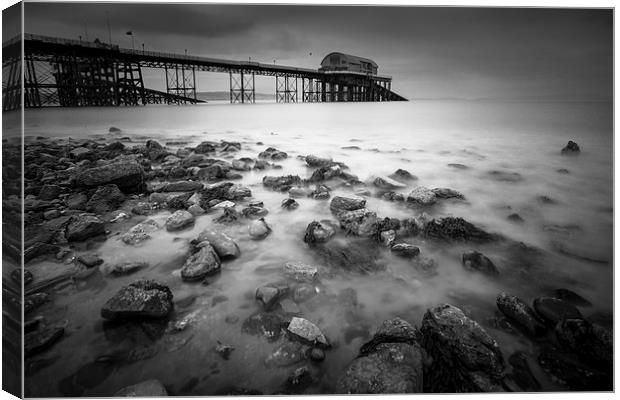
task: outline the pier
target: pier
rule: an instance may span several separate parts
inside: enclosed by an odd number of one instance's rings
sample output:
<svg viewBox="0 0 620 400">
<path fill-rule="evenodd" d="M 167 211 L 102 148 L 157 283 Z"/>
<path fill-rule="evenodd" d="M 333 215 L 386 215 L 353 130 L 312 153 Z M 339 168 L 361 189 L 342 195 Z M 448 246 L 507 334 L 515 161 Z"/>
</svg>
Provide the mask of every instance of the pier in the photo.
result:
<svg viewBox="0 0 620 400">
<path fill-rule="evenodd" d="M 197 98 L 196 72 L 229 73 L 231 103 L 255 103 L 255 79 L 256 75 L 274 77 L 275 101 L 281 103 L 310 102 L 346 102 L 407 101 L 403 97 L 392 91 L 392 78 L 374 73 L 343 70 L 312 69 L 247 61 L 237 61 L 180 54 L 128 49 L 98 41 L 88 42 L 29 34 L 24 34 L 23 38 L 16 37 L 3 44 L 3 111 L 21 108 L 22 66 L 23 61 L 23 99 L 25 108 L 104 106 L 136 106 L 150 104 L 194 104 L 204 102 Z M 165 91 L 145 87 L 142 68 L 164 69 Z"/>
</svg>

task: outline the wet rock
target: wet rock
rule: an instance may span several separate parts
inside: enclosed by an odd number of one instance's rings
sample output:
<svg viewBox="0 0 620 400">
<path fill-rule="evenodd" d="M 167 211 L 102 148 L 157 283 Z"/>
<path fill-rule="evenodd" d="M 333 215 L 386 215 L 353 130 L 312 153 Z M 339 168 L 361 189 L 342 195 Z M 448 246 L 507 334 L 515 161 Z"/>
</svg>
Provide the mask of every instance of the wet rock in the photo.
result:
<svg viewBox="0 0 620 400">
<path fill-rule="evenodd" d="M 224 360 L 228 360 L 231 354 L 234 350 L 234 346 L 229 345 L 221 343 L 218 339 L 216 347 L 214 349 L 216 353 L 218 353 Z"/>
<path fill-rule="evenodd" d="M 251 168 L 251 164 L 254 162 L 250 160 L 243 160 L 239 159 L 239 160 L 236 159 L 232 161 L 232 169 L 239 171 L 249 171 Z"/>
<path fill-rule="evenodd" d="M 287 176 L 265 176 L 262 181 L 263 185 L 274 190 L 282 192 L 288 191 L 290 189 L 294 186 L 301 185 L 302 182 L 300 177 L 296 175 L 289 175 Z"/>
<path fill-rule="evenodd" d="M 313 182 L 321 182 L 337 178 L 341 179 L 349 183 L 359 183 L 358 177 L 343 170 L 343 167 L 340 165 L 332 165 L 327 167 L 321 167 L 315 170 L 312 174 L 308 181 Z"/>
<path fill-rule="evenodd" d="M 304 318 L 293 317 L 290 322 L 286 330 L 295 338 L 302 341 L 303 343 L 307 343 L 321 347 L 329 347 L 330 345 L 327 339 L 321 331 L 316 325 Z"/>
<path fill-rule="evenodd" d="M 311 196 L 312 192 L 314 192 L 310 189 L 305 187 L 299 187 L 295 186 L 297 187 L 293 187 L 288 190 L 288 195 L 292 198 L 303 198 Z"/>
<path fill-rule="evenodd" d="M 508 215 L 507 219 L 510 221 L 518 223 L 520 223 L 524 222 L 524 220 L 520 215 L 516 213 L 511 213 L 513 214 Z"/>
<path fill-rule="evenodd" d="M 92 268 L 101 265 L 104 261 L 98 256 L 94 254 L 85 254 L 78 257 L 77 260 L 79 262 L 86 266 L 88 268 Z"/>
<path fill-rule="evenodd" d="M 555 334 L 560 344 L 567 350 L 578 355 L 583 362 L 610 372 L 613 368 L 613 334 L 609 331 L 598 324 L 594 324 L 582 319 L 566 319 L 559 322 L 555 328 Z"/>
<path fill-rule="evenodd" d="M 114 395 L 114 397 L 161 397 L 168 396 L 167 391 L 162 383 L 158 380 L 152 379 L 133 385 L 124 388 L 118 391 Z"/>
<path fill-rule="evenodd" d="M 282 329 L 284 321 L 280 315 L 260 312 L 252 315 L 245 320 L 242 325 L 242 332 L 254 335 L 260 335 L 266 337 L 268 341 L 276 341 L 281 335 Z"/>
<path fill-rule="evenodd" d="M 27 314 L 33 311 L 41 306 L 47 302 L 49 298 L 48 294 L 44 292 L 39 292 L 26 296 L 24 300 L 24 313 Z"/>
<path fill-rule="evenodd" d="M 280 290 L 276 287 L 268 286 L 262 286 L 257 288 L 255 297 L 263 304 L 265 311 L 269 311 L 274 308 L 275 305 L 278 304 L 279 299 L 282 294 Z"/>
<path fill-rule="evenodd" d="M 324 225 L 317 221 L 313 221 L 307 226 L 304 237 L 304 242 L 312 245 L 315 243 L 324 243 L 330 240 L 336 233 L 334 229 L 330 226 L 326 224 Z"/>
<path fill-rule="evenodd" d="M 455 190 L 448 188 L 435 188 L 431 190 L 435 195 L 437 198 L 442 199 L 457 199 L 464 200 L 465 196 L 461 193 Z"/>
<path fill-rule="evenodd" d="M 221 263 L 217 254 L 211 245 L 208 241 L 203 241 L 196 245 L 191 255 L 187 259 L 181 270 L 181 276 L 184 281 L 196 281 L 201 280 L 220 271 Z"/>
<path fill-rule="evenodd" d="M 282 201 L 281 206 L 283 208 L 290 211 L 297 209 L 299 207 L 299 203 L 295 200 L 291 198 L 287 198 Z"/>
<path fill-rule="evenodd" d="M 305 158 L 306 164 L 310 167 L 314 168 L 323 167 L 328 167 L 332 165 L 334 161 L 330 158 L 323 158 L 312 155 L 307 155 Z"/>
<path fill-rule="evenodd" d="M 204 209 L 208 209 L 209 207 L 208 203 L 216 199 L 221 201 L 225 200 L 229 200 L 229 189 L 235 185 L 231 182 L 222 182 L 217 184 L 208 185 L 203 189 L 199 192 L 201 197 L 199 205 Z"/>
<path fill-rule="evenodd" d="M 407 202 L 418 205 L 423 206 L 430 206 L 436 203 L 437 199 L 436 194 L 431 190 L 422 186 L 420 186 L 415 188 L 408 194 L 407 198 Z"/>
<path fill-rule="evenodd" d="M 398 256 L 406 258 L 412 258 L 418 256 L 420 253 L 420 249 L 416 246 L 410 244 L 404 243 L 394 244 L 391 248 L 392 253 Z"/>
<path fill-rule="evenodd" d="M 226 206 L 223 210 L 223 214 L 213 220 L 215 223 L 229 224 L 237 222 L 238 220 L 242 218 L 242 215 L 233 208 L 227 207 Z"/>
<path fill-rule="evenodd" d="M 124 195 L 116 185 L 112 184 L 98 187 L 96 191 L 86 205 L 86 210 L 90 212 L 105 213 L 117 209 L 125 199 Z"/>
<path fill-rule="evenodd" d="M 132 261 L 124 262 L 118 263 L 106 268 L 107 273 L 114 275 L 127 275 L 137 271 L 148 267 L 148 263 L 144 262 Z"/>
<path fill-rule="evenodd" d="M 546 331 L 546 327 L 539 319 L 532 308 L 516 296 L 501 293 L 496 300 L 497 307 L 509 320 L 513 322 L 527 334 L 533 337 L 537 337 L 543 335 Z"/>
<path fill-rule="evenodd" d="M 449 167 L 456 169 L 462 169 L 460 170 L 469 169 L 469 167 L 465 165 L 456 163 L 449 163 L 448 166 Z"/>
<path fill-rule="evenodd" d="M 241 211 L 243 215 L 247 218 L 255 219 L 258 218 L 263 217 L 267 215 L 269 211 L 265 208 L 261 207 L 250 206 L 245 208 Z"/>
<path fill-rule="evenodd" d="M 365 208 L 366 200 L 361 198 L 348 198 L 339 196 L 335 196 L 330 203 L 330 209 L 333 214 L 338 214 L 345 211 L 353 211 Z"/>
<path fill-rule="evenodd" d="M 161 192 L 191 192 L 203 189 L 203 184 L 199 182 L 193 181 L 177 181 L 173 182 L 167 184 L 160 189 Z"/>
<path fill-rule="evenodd" d="M 307 283 L 300 283 L 294 287 L 293 292 L 293 298 L 294 302 L 299 303 L 305 302 L 313 297 L 317 294 L 315 287 L 311 284 Z"/>
<path fill-rule="evenodd" d="M 398 343 L 417 344 L 420 338 L 420 334 L 413 326 L 403 319 L 397 317 L 392 319 L 386 320 L 380 325 L 372 339 L 361 347 L 359 353 L 362 356 L 375 352 L 378 346 L 383 343 Z"/>
<path fill-rule="evenodd" d="M 257 240 L 263 239 L 269 235 L 271 231 L 270 227 L 265 221 L 263 217 L 259 219 L 250 223 L 249 232 L 251 238 Z"/>
<path fill-rule="evenodd" d="M 448 304 L 444 304 L 428 310 L 424 316 L 421 329 L 423 336 L 423 346 L 428 355 L 432 357 L 433 363 L 425 373 L 425 391 L 434 392 L 502 392 L 501 380 L 504 363 L 501 352 L 497 343 L 479 324 L 468 317 L 458 308 Z"/>
<path fill-rule="evenodd" d="M 337 216 L 341 226 L 347 234 L 352 234 L 357 236 L 368 237 L 377 234 L 377 220 L 376 213 L 364 208 L 351 211 L 346 211 L 340 212 Z"/>
<path fill-rule="evenodd" d="M 205 211 L 203 208 L 196 204 L 192 204 L 194 205 L 189 206 L 187 210 L 194 216 L 199 216 L 205 213 Z"/>
<path fill-rule="evenodd" d="M 211 153 L 216 151 L 216 143 L 212 142 L 208 142 L 204 141 L 206 142 L 201 142 L 199 145 L 194 148 L 194 152 L 198 154 L 204 154 Z"/>
<path fill-rule="evenodd" d="M 149 219 L 138 224 L 133 227 L 127 232 L 121 236 L 121 240 L 126 244 L 131 245 L 137 245 L 151 238 L 150 234 L 160 229 L 161 228 L 155 220 Z"/>
<path fill-rule="evenodd" d="M 313 382 L 312 374 L 307 366 L 301 366 L 303 367 L 296 368 L 291 375 L 287 378 L 286 387 L 285 393 L 300 394 L 310 386 Z"/>
<path fill-rule="evenodd" d="M 185 168 L 197 167 L 202 165 L 206 165 L 208 162 L 208 157 L 203 154 L 193 154 L 185 156 L 181 162 L 181 166 Z"/>
<path fill-rule="evenodd" d="M 64 328 L 60 327 L 50 327 L 48 328 L 40 329 L 29 333 L 24 336 L 24 356 L 29 357 L 47 349 L 57 342 L 64 334 Z"/>
<path fill-rule="evenodd" d="M 219 202 L 210 208 L 217 209 L 231 208 L 235 207 L 235 203 L 227 200 L 225 201 Z"/>
<path fill-rule="evenodd" d="M 115 184 L 120 189 L 126 192 L 133 192 L 140 191 L 143 185 L 144 177 L 144 170 L 137 162 L 131 161 L 122 161 L 87 169 L 80 172 L 75 176 L 74 182 L 77 187 L 95 187 L 108 184 Z"/>
<path fill-rule="evenodd" d="M 48 184 L 42 186 L 39 192 L 38 197 L 40 200 L 49 201 L 56 199 L 62 191 L 61 187 L 57 185 Z"/>
<path fill-rule="evenodd" d="M 312 282 L 318 278 L 318 267 L 310 265 L 300 262 L 288 262 L 284 264 L 283 270 L 284 274 L 295 280 L 299 282 L 305 282 L 303 281 Z"/>
<path fill-rule="evenodd" d="M 391 248 L 396 238 L 396 234 L 394 230 L 388 230 L 380 233 L 380 239 L 383 245 L 389 248 Z"/>
<path fill-rule="evenodd" d="M 88 159 L 92 153 L 90 149 L 83 147 L 77 147 L 75 148 L 69 152 L 69 157 L 77 161 Z"/>
<path fill-rule="evenodd" d="M 564 301 L 575 306 L 582 307 L 591 307 L 592 303 L 588 300 L 584 298 L 580 295 L 568 289 L 561 288 L 554 291 L 554 297 Z"/>
<path fill-rule="evenodd" d="M 387 192 L 382 195 L 382 198 L 388 201 L 396 201 L 400 202 L 405 201 L 405 197 L 402 193 L 398 193 L 390 191 L 391 192 Z"/>
<path fill-rule="evenodd" d="M 364 274 L 370 274 L 386 270 L 386 266 L 379 258 L 379 253 L 377 244 L 368 240 L 343 242 L 339 240 L 332 240 L 326 243 L 311 247 L 314 252 L 319 258 L 322 264 L 329 268 L 331 272 L 337 272 L 340 270 Z"/>
<path fill-rule="evenodd" d="M 561 150 L 561 154 L 575 154 L 580 152 L 580 148 L 579 145 L 575 142 L 571 140 L 569 140 L 566 146 Z"/>
<path fill-rule="evenodd" d="M 327 187 L 323 185 L 317 185 L 314 191 L 311 192 L 309 196 L 317 200 L 324 200 L 328 199 L 331 195 L 330 194 L 330 189 Z"/>
<path fill-rule="evenodd" d="M 207 229 L 200 233 L 197 239 L 198 242 L 208 241 L 214 249 L 220 259 L 232 259 L 237 258 L 240 254 L 240 250 L 236 242 L 226 234 L 222 232 Z"/>
<path fill-rule="evenodd" d="M 122 288 L 111 298 L 104 304 L 101 310 L 101 316 L 107 320 L 146 318 L 161 318 L 165 317 L 172 311 L 173 305 L 172 300 L 174 296 L 167 286 L 152 280 L 140 280 Z"/>
<path fill-rule="evenodd" d="M 374 179 L 373 184 L 376 187 L 381 189 L 390 190 L 398 189 L 406 187 L 407 186 L 395 180 L 388 177 L 378 177 Z"/>
<path fill-rule="evenodd" d="M 489 275 L 498 275 L 499 272 L 493 262 L 487 257 L 483 254 L 477 251 L 473 250 L 468 252 L 463 253 L 462 258 L 462 264 L 465 269 L 472 271 L 477 271 L 482 272 Z"/>
<path fill-rule="evenodd" d="M 195 223 L 195 218 L 190 212 L 183 210 L 177 210 L 167 218 L 165 226 L 167 231 L 176 231 L 181 230 L 187 228 L 191 226 Z"/>
<path fill-rule="evenodd" d="M 320 362 L 324 360 L 326 356 L 324 350 L 318 347 L 314 347 L 307 350 L 305 354 L 307 358 L 311 360 L 316 362 Z"/>
<path fill-rule="evenodd" d="M 82 193 L 73 193 L 68 195 L 65 199 L 65 203 L 69 209 L 80 210 L 86 210 L 86 205 L 88 201 L 88 197 Z"/>
<path fill-rule="evenodd" d="M 430 238 L 437 239 L 459 241 L 465 241 L 488 242 L 498 238 L 478 228 L 474 225 L 461 218 L 449 217 L 445 217 L 438 220 L 434 219 L 426 224 L 424 230 L 424 235 Z"/>
<path fill-rule="evenodd" d="M 153 209 L 154 208 L 152 204 L 148 202 L 138 202 L 133 208 L 132 206 L 131 212 L 137 215 L 146 215 L 150 214 Z"/>
<path fill-rule="evenodd" d="M 523 352 L 516 352 L 509 357 L 509 362 L 513 368 L 513 372 L 509 375 L 516 383 L 520 389 L 519 391 L 534 392 L 539 391 L 541 388 L 540 384 L 533 374 L 529 365 L 528 358 Z"/>
<path fill-rule="evenodd" d="M 389 175 L 389 178 L 399 181 L 404 182 L 417 180 L 418 178 L 414 175 L 409 172 L 409 171 L 402 169 L 397 169 L 393 174 Z"/>
<path fill-rule="evenodd" d="M 564 385 L 573 390 L 584 391 L 611 391 L 613 387 L 613 377 L 598 370 L 587 366 L 581 363 L 573 356 L 552 348 L 541 352 L 538 358 L 539 363 L 543 370 L 553 378 L 555 382 Z"/>
<path fill-rule="evenodd" d="M 68 241 L 83 241 L 96 236 L 105 234 L 104 223 L 97 217 L 91 214 L 81 214 L 72 216 L 66 229 L 65 236 Z"/>
<path fill-rule="evenodd" d="M 297 342 L 291 342 L 287 341 L 277 347 L 269 354 L 265 360 L 265 365 L 269 367 L 287 367 L 303 361 L 305 356 L 304 354 L 305 346 Z"/>
<path fill-rule="evenodd" d="M 583 319 L 583 316 L 577 308 L 569 303 L 559 299 L 548 297 L 540 297 L 533 300 L 533 305 L 536 312 L 547 322 L 552 325 L 556 324 L 560 321 L 566 319 Z"/>
<path fill-rule="evenodd" d="M 288 156 L 286 152 L 280 151 L 275 148 L 271 147 L 269 147 L 258 155 L 259 158 L 274 160 L 282 160 L 287 158 Z"/>
<path fill-rule="evenodd" d="M 497 181 L 504 182 L 509 182 L 514 183 L 519 182 L 524 180 L 521 174 L 514 172 L 509 172 L 496 170 L 488 171 L 488 176 L 493 179 Z"/>
</svg>

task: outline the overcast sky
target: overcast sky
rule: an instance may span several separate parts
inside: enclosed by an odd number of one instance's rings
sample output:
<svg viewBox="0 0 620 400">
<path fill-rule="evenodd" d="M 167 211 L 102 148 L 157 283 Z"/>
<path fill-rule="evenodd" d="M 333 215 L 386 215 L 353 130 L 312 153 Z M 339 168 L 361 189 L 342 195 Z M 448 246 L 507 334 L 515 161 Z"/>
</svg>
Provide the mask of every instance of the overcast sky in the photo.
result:
<svg viewBox="0 0 620 400">
<path fill-rule="evenodd" d="M 73 38 L 109 40 L 106 19 L 108 15 L 113 42 L 131 48 L 131 40 L 125 31 L 133 31 L 137 49 L 144 43 L 147 50 L 171 51 L 196 55 L 255 61 L 316 68 L 326 53 L 340 51 L 373 59 L 379 64 L 379 72 L 394 77 L 393 90 L 409 98 L 489 98 L 566 99 L 612 99 L 613 57 L 613 15 L 611 10 L 546 9 L 378 7 L 205 5 L 199 4 L 100 4 L 25 3 L 25 32 Z M 225 74 L 201 73 L 198 80 L 198 91 L 227 89 L 228 78 Z M 263 78 L 257 85 L 259 91 L 274 91 L 273 78 Z M 151 87 L 161 81 L 151 70 L 148 74 Z"/>
</svg>

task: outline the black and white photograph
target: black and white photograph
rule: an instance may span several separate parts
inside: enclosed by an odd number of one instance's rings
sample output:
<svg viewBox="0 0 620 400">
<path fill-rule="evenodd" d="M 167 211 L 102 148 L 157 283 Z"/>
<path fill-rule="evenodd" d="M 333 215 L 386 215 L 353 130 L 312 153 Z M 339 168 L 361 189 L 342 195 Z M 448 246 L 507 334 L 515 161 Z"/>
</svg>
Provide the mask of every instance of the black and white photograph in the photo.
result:
<svg viewBox="0 0 620 400">
<path fill-rule="evenodd" d="M 2 389 L 20 398 L 171 396 L 286 396 L 491 393 L 614 392 L 614 6 L 522 6 L 306 3 L 29 1 L 2 4 Z"/>
</svg>

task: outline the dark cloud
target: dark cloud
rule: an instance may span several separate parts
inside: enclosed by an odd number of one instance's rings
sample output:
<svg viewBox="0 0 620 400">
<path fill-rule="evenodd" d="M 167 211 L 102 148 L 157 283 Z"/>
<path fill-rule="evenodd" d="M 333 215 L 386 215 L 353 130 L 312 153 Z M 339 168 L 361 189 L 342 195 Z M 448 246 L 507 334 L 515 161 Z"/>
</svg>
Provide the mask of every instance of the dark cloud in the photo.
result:
<svg viewBox="0 0 620 400">
<path fill-rule="evenodd" d="M 20 34 L 22 29 L 21 28 L 21 4 L 17 3 L 7 8 L 2 11 L 2 36 L 3 34 L 2 42 L 6 41 Z"/>
<path fill-rule="evenodd" d="M 306 67 L 317 67 L 324 55 L 332 51 L 341 51 L 371 58 L 378 62 L 380 72 L 394 77 L 394 87 L 410 97 L 536 97 L 561 96 L 573 98 L 610 98 L 612 94 L 613 64 L 613 12 L 609 9 L 589 9 L 412 7 L 294 6 L 178 4 L 90 4 L 26 3 L 26 31 L 74 38 L 88 30 L 90 38 L 107 38 L 106 12 L 109 16 L 114 41 L 126 47 L 130 43 L 123 32 L 133 29 L 137 43 L 145 43 L 147 49 L 182 52 L 185 48 L 192 54 L 269 62 L 275 59 L 279 62 Z"/>
</svg>

